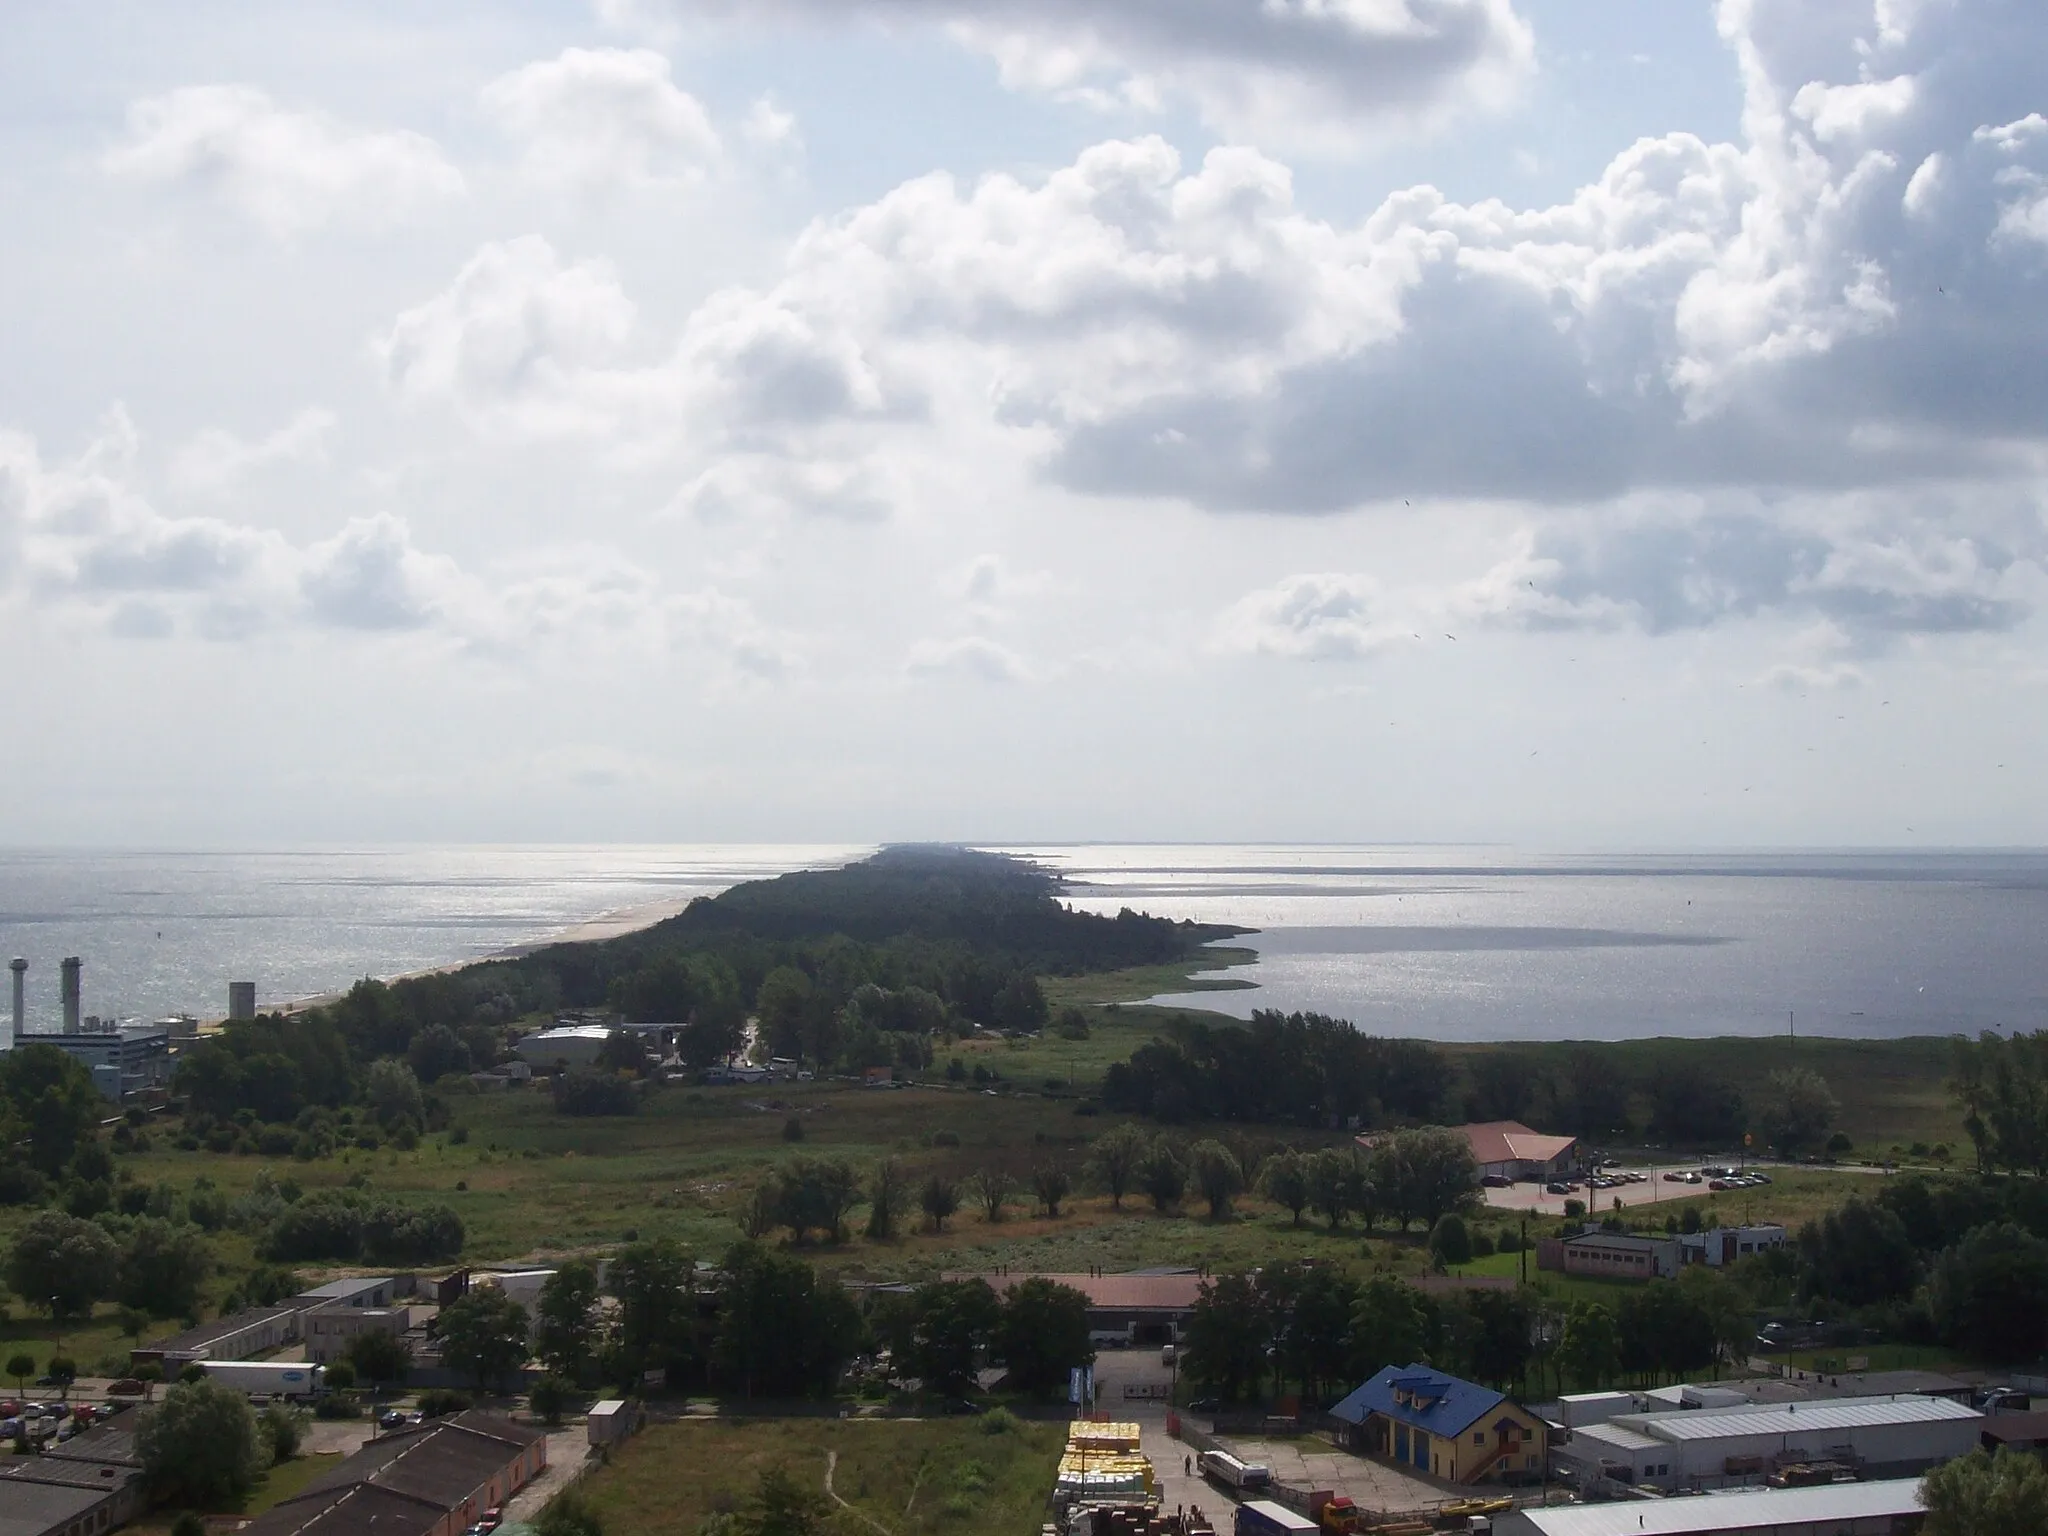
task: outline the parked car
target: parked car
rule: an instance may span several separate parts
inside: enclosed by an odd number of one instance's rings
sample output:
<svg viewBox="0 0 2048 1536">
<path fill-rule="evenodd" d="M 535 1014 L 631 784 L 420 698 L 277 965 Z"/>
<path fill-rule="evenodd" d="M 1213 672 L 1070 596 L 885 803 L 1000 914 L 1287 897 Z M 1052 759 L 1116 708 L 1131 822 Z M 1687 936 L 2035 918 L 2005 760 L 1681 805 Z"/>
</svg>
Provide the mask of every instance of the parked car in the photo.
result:
<svg viewBox="0 0 2048 1536">
<path fill-rule="evenodd" d="M 1561 1182 L 1553 1181 L 1544 1186 L 1544 1193 L 1555 1195 L 1562 1195 L 1570 1193 L 1570 1186 Z"/>
<path fill-rule="evenodd" d="M 396 1409 L 389 1409 L 378 1418 L 379 1427 L 387 1431 L 404 1428 L 408 1422 L 407 1416 L 403 1411 Z"/>
<path fill-rule="evenodd" d="M 1513 1186 L 1514 1180 L 1505 1175 L 1499 1174 L 1489 1174 L 1484 1176 L 1481 1181 L 1483 1186 L 1493 1188 L 1507 1188 Z"/>
</svg>

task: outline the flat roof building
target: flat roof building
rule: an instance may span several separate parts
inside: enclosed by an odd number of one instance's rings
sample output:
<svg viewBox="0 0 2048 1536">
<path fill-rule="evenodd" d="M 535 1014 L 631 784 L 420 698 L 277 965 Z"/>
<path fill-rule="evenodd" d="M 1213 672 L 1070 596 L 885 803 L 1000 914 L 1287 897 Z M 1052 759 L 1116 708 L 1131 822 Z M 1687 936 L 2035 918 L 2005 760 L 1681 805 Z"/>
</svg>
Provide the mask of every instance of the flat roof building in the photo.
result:
<svg viewBox="0 0 2048 1536">
<path fill-rule="evenodd" d="M 1495 1536 L 1898 1536 L 1918 1529 L 1925 1512 L 1918 1502 L 1918 1479 L 1901 1479 L 1797 1489 L 1748 1490 L 1690 1497 L 1621 1501 L 1587 1505 L 1525 1508 L 1494 1517 Z"/>
<path fill-rule="evenodd" d="M 319 1306 L 382 1307 L 389 1305 L 399 1289 L 392 1275 L 350 1277 L 327 1283 L 298 1294 L 292 1301 L 302 1312 Z"/>
<path fill-rule="evenodd" d="M 1782 1468 L 1801 1464 L 1836 1463 L 1866 1477 L 1900 1476 L 1921 1471 L 1977 1448 L 1984 1415 L 1946 1398 L 1915 1395 L 1821 1400 L 1617 1415 L 1606 1422 L 1575 1429 L 1556 1452 L 1587 1483 L 1601 1479 L 1660 1490 L 1754 1484 Z"/>
<path fill-rule="evenodd" d="M 16 1041 L 17 1046 L 44 1044 L 60 1049 L 85 1067 L 102 1096 L 115 1103 L 125 1096 L 168 1086 L 172 1073 L 169 1029 L 159 1025 L 101 1023 L 95 1019 L 88 1022 L 96 1027 L 63 1034 L 27 1034 Z"/>
<path fill-rule="evenodd" d="M 141 1469 L 125 1413 L 66 1442 L 53 1443 L 45 1454 L 29 1457 L 11 1457 L 0 1463 L 0 1536 L 101 1536 L 140 1514 L 148 1503 Z"/>
<path fill-rule="evenodd" d="M 176 1377 L 176 1368 L 201 1360 L 251 1361 L 299 1339 L 302 1305 L 292 1304 L 247 1309 L 131 1350 L 131 1365 L 156 1364 L 168 1367 L 166 1377 Z"/>
</svg>

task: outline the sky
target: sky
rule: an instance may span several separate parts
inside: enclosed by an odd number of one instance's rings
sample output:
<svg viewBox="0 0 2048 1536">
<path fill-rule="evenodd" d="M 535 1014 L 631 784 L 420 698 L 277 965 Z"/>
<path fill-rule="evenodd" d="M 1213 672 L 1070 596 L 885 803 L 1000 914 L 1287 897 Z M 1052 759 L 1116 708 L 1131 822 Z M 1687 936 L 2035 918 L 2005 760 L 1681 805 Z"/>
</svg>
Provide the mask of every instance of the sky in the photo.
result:
<svg viewBox="0 0 2048 1536">
<path fill-rule="evenodd" d="M 544 0 L 523 4 L 79 2 L 0 13 L 0 647 L 7 682 L 0 843 L 234 846 L 303 842 L 803 839 L 1493 841 L 1552 848 L 2047 843 L 2048 12 L 2025 0 Z"/>
</svg>

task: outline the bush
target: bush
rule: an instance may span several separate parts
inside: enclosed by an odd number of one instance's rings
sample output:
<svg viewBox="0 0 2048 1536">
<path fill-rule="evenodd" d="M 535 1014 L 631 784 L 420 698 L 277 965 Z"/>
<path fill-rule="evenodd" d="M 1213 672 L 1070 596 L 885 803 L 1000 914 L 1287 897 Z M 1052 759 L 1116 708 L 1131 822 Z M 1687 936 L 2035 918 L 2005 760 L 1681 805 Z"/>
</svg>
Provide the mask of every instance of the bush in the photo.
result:
<svg viewBox="0 0 2048 1536">
<path fill-rule="evenodd" d="M 335 1391 L 348 1391 L 356 1385 L 356 1374 L 352 1365 L 345 1359 L 336 1359 L 324 1367 L 324 1380 L 327 1387 Z"/>
<path fill-rule="evenodd" d="M 1490 1233 L 1483 1231 L 1471 1233 L 1471 1251 L 1474 1258 L 1485 1258 L 1498 1252 L 1495 1239 Z"/>
<path fill-rule="evenodd" d="M 781 1134 L 782 1140 L 789 1143 L 801 1142 L 805 1136 L 804 1126 L 799 1118 L 795 1116 L 789 1116 L 785 1121 Z"/>
<path fill-rule="evenodd" d="M 258 1420 L 260 1438 L 267 1449 L 273 1464 L 281 1464 L 296 1457 L 302 1444 L 309 1415 L 302 1409 L 281 1403 L 273 1403 L 263 1411 Z"/>
<path fill-rule="evenodd" d="M 1455 1214 L 1444 1214 L 1430 1231 L 1428 1242 L 1431 1253 L 1442 1263 L 1448 1265 L 1462 1265 L 1471 1261 L 1474 1251 L 1470 1232 L 1462 1218 Z"/>
<path fill-rule="evenodd" d="M 637 1099 L 631 1081 L 615 1074 L 582 1069 L 574 1069 L 555 1078 L 551 1089 L 556 1112 L 566 1115 L 586 1117 L 632 1115 L 637 1107 Z"/>
<path fill-rule="evenodd" d="M 465 1411 L 472 1406 L 470 1396 L 457 1391 L 437 1388 L 420 1393 L 417 1404 L 418 1409 L 425 1419 L 434 1419 Z"/>
<path fill-rule="evenodd" d="M 203 1517 L 195 1511 L 185 1510 L 180 1513 L 170 1527 L 170 1536 L 206 1536 L 206 1529 Z"/>
<path fill-rule="evenodd" d="M 978 1427 L 982 1433 L 992 1436 L 1015 1432 L 1020 1426 L 1018 1420 L 1006 1407 L 998 1406 L 979 1418 Z"/>
<path fill-rule="evenodd" d="M 602 1522 L 581 1491 L 573 1485 L 552 1498 L 533 1522 L 538 1536 L 603 1536 Z"/>
<path fill-rule="evenodd" d="M 557 1375 L 547 1374 L 535 1381 L 529 1395 L 529 1406 L 534 1413 L 540 1416 L 550 1427 L 559 1426 L 572 1398 L 572 1390 L 570 1384 Z"/>
</svg>

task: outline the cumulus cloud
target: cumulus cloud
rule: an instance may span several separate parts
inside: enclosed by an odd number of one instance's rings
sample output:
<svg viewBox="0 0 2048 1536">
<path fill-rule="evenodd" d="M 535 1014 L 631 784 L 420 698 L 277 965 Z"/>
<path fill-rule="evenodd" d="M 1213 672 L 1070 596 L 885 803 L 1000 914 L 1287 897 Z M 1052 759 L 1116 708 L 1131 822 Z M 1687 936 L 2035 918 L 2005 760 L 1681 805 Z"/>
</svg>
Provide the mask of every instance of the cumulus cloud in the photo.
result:
<svg viewBox="0 0 2048 1536">
<path fill-rule="evenodd" d="M 300 411 L 275 431 L 251 442 L 225 429 L 205 429 L 177 451 L 169 467 L 173 483 L 187 492 L 206 493 L 222 491 L 271 465 L 293 463 L 319 465 L 327 462 L 329 446 L 339 421 L 328 409 L 313 407 Z"/>
<path fill-rule="evenodd" d="M 1397 633 L 1382 620 L 1377 586 L 1367 577 L 1339 574 L 1297 574 L 1245 595 L 1222 613 L 1215 628 L 1216 644 L 1225 651 L 1316 661 L 1355 660 L 1371 654 L 1393 641 Z"/>
<path fill-rule="evenodd" d="M 2033 547 L 2016 551 L 1991 534 L 1951 532 L 1933 518 L 1844 516 L 1839 504 L 1802 508 L 1715 507 L 1574 518 L 1532 532 L 1523 550 L 1456 594 L 1455 607 L 1487 622 L 1525 629 L 1640 629 L 1653 634 L 1703 628 L 1768 612 L 1812 617 L 1859 644 L 1872 646 L 1896 635 L 1998 631 L 2012 628 L 2033 611 L 2048 545 L 2039 526 L 2018 525 Z"/>
<path fill-rule="evenodd" d="M 136 472 L 138 437 L 126 413 L 117 409 L 85 451 L 69 462 L 45 463 L 32 437 L 0 429 L 0 603 L 27 603 L 83 616 L 126 638 L 157 639 L 184 633 L 220 640 L 296 628 L 416 637 L 472 656 L 526 660 L 551 649 L 616 654 L 690 653 L 750 678 L 773 679 L 792 670 L 794 643 L 762 622 L 744 600 L 718 592 L 670 593 L 648 572 L 603 549 L 572 548 L 534 551 L 524 563 L 485 573 L 420 547 L 405 521 L 388 513 L 352 519 L 328 538 L 298 544 L 273 529 L 247 527 L 213 517 L 167 515 L 150 503 Z"/>
<path fill-rule="evenodd" d="M 432 140 L 411 131 L 355 129 L 320 111 L 287 109 L 252 85 L 218 84 L 182 88 L 135 102 L 128 110 L 127 139 L 106 152 L 101 165 L 110 174 L 148 181 L 188 183 L 206 189 L 274 235 L 291 236 L 333 223 L 381 226 L 464 191 L 464 179 Z"/>
<path fill-rule="evenodd" d="M 842 24 L 856 18 L 891 26 L 940 26 L 963 45 L 994 60 L 1006 87 L 1104 108 L 1150 112 L 1187 104 L 1226 136 L 1319 149 L 1347 149 L 1372 132 L 1439 122 L 1461 109 L 1501 105 L 1534 66 L 1533 34 L 1507 0 L 1167 0 L 759 0 L 680 4 L 673 0 L 595 0 L 599 13 L 617 24 L 673 34 L 676 24 L 722 15 L 756 25 L 775 20 Z"/>
<path fill-rule="evenodd" d="M 1043 179 L 923 177 L 804 233 L 775 284 L 720 294 L 692 324 L 697 399 L 765 399 L 719 334 L 743 335 L 810 423 L 884 414 L 886 401 L 992 401 L 992 417 L 1041 443 L 1048 476 L 1077 491 L 1183 498 L 1217 510 L 1329 511 L 1397 497 L 1460 496 L 1574 504 L 1654 487 L 1847 487 L 2028 472 L 2048 427 L 2048 313 L 2034 238 L 2048 238 L 2048 193 L 2031 160 L 2040 139 L 2022 112 L 2045 38 L 2031 16 L 1895 9 L 1845 35 L 1841 13 L 1762 1 L 1723 6 L 1722 24 L 1746 91 L 1742 140 L 1718 144 L 1680 132 L 1632 144 L 1568 202 L 1546 208 L 1454 203 L 1427 186 L 1396 193 L 1356 225 L 1332 225 L 1297 208 L 1287 167 L 1250 149 L 1219 148 L 1193 167 L 1155 138 L 1099 145 Z"/>
<path fill-rule="evenodd" d="M 904 668 L 911 676 L 924 679 L 959 678 L 986 684 L 1012 684 L 1030 680 L 1031 671 L 1022 659 L 1002 644 L 983 636 L 973 635 L 952 638 L 920 640 L 912 646 Z"/>
<path fill-rule="evenodd" d="M 701 103 L 673 83 L 668 59 L 650 49 L 568 48 L 555 59 L 535 62 L 500 76 L 485 87 L 480 101 L 487 115 L 522 145 L 529 169 L 546 181 L 578 186 L 695 179 L 720 160 L 721 141 Z"/>
</svg>

